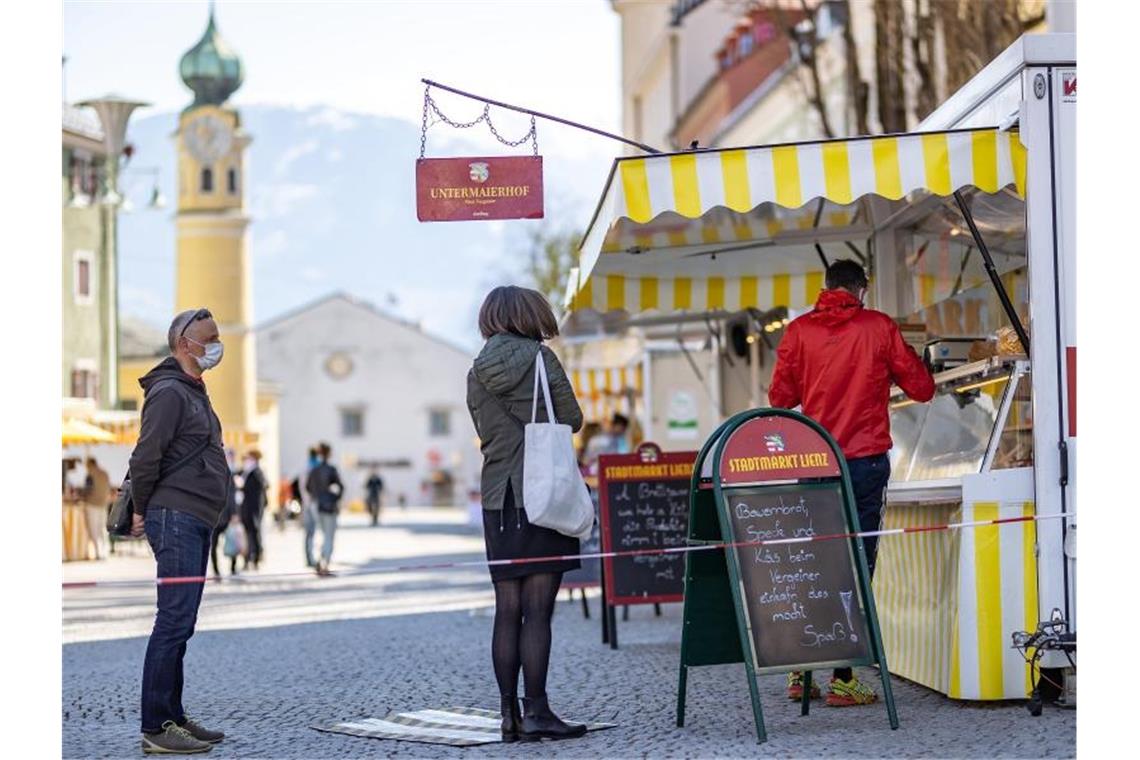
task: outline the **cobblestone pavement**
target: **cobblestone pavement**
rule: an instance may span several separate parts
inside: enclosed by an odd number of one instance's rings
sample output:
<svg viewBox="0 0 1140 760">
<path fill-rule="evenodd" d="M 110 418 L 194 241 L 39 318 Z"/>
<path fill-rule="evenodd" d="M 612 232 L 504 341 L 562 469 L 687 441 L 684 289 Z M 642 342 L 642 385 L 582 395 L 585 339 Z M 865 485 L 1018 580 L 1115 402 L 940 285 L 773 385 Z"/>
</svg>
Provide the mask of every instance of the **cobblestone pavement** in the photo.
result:
<svg viewBox="0 0 1140 760">
<path fill-rule="evenodd" d="M 690 670 L 686 728 L 674 726 L 681 607 L 669 604 L 658 619 L 649 607 L 634 607 L 629 622 L 619 622 L 621 648 L 614 652 L 600 643 L 597 598 L 591 600 L 591 619 L 583 619 L 580 602 L 561 599 L 556 616 L 549 692 L 553 706 L 567 719 L 615 721 L 619 727 L 560 744 L 500 745 L 462 749 L 321 733 L 308 727 L 312 722 L 385 715 L 386 711 L 458 706 L 497 708 L 497 692 L 489 662 L 490 617 L 488 583 L 482 571 L 446 571 L 395 576 L 208 587 L 199 630 L 188 647 L 185 703 L 196 717 L 227 732 L 229 738 L 209 754 L 214 757 L 344 758 L 367 757 L 741 757 L 761 754 L 785 757 L 1074 757 L 1076 714 L 1052 708 L 1035 719 L 1019 704 L 962 703 L 899 679 L 893 680 L 901 727 L 891 732 L 883 705 L 843 709 L 816 708 L 801 718 L 798 705 L 782 699 L 782 676 L 763 677 L 760 682 L 769 742 L 757 746 L 742 664 Z M 81 589 L 65 593 L 65 644 L 63 654 L 63 757 L 138 757 L 138 691 L 146 637 L 137 635 L 140 621 L 149 625 L 154 590 L 114 590 L 116 594 L 90 600 Z M 347 565 L 365 566 L 398 554 L 428 558 L 477 556 L 482 540 L 453 519 L 410 512 L 390 528 L 350 527 L 341 546 Z M 64 568 L 66 577 L 146 577 L 149 559 Z M 271 554 L 300 537 L 292 532 L 269 538 Z M 421 611 L 442 600 L 450 611 Z"/>
</svg>

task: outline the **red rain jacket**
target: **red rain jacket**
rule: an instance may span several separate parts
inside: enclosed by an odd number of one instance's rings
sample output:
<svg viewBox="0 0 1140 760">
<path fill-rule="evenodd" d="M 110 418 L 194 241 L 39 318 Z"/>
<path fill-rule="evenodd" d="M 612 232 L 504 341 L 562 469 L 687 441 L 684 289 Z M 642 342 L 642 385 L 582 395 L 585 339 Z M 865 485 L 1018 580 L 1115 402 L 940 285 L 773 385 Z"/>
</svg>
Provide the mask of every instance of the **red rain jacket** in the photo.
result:
<svg viewBox="0 0 1140 760">
<path fill-rule="evenodd" d="M 912 400 L 928 402 L 934 395 L 934 379 L 914 350 L 905 343 L 896 323 L 884 313 L 864 308 L 855 296 L 841 288 L 821 291 L 814 310 L 790 322 L 777 349 L 777 360 L 768 396 L 772 407 L 789 408 L 801 406 L 804 414 L 820 423 L 836 440 L 848 459 L 882 454 L 892 447 L 888 409 L 890 385 L 897 384 Z"/>
</svg>

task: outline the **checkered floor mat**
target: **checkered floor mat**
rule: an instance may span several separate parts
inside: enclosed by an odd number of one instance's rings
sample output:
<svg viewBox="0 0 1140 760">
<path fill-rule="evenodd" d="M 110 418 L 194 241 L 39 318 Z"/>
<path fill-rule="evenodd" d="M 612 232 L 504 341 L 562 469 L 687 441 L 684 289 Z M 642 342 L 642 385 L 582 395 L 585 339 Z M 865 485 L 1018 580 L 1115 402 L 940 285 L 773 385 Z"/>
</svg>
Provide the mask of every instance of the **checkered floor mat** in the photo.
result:
<svg viewBox="0 0 1140 760">
<path fill-rule="evenodd" d="M 501 741 L 500 727 L 501 717 L 500 712 L 474 708 L 451 708 L 447 709 L 433 709 L 405 712 L 389 712 L 384 718 L 368 718 L 315 724 L 310 727 L 317 730 L 363 737 L 387 739 L 462 747 L 496 743 Z M 616 727 L 613 723 L 587 723 L 588 731 Z"/>
</svg>

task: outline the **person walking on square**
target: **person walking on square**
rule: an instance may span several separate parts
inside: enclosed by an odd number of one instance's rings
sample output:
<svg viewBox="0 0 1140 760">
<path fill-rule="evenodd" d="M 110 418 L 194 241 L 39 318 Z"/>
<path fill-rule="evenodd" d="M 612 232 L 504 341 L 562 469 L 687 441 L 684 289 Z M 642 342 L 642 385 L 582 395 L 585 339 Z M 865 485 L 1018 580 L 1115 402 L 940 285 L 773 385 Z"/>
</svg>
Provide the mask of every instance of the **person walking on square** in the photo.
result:
<svg viewBox="0 0 1140 760">
<path fill-rule="evenodd" d="M 318 575 L 325 576 L 330 575 L 329 566 L 331 559 L 339 509 L 339 504 L 343 491 L 343 487 L 338 471 L 329 461 L 331 449 L 327 443 L 321 443 L 318 447 L 319 463 L 308 475 L 306 489 L 316 506 L 318 520 L 320 524 L 323 539 L 320 558 L 317 567 Z"/>
<path fill-rule="evenodd" d="M 318 520 L 315 499 L 307 495 L 307 487 L 309 475 L 320 463 L 317 449 L 314 447 L 309 449 L 304 482 L 306 486 L 304 494 L 300 488 L 301 478 L 297 478 L 298 488 L 296 496 L 302 506 L 301 513 L 304 535 L 304 549 L 307 568 L 317 568 L 317 563 L 314 553 L 314 543 Z"/>
<path fill-rule="evenodd" d="M 896 323 L 886 314 L 863 307 L 869 281 L 863 267 L 850 259 L 834 261 L 826 270 L 824 291 L 820 293 L 814 310 L 792 321 L 777 349 L 777 359 L 768 395 L 771 406 L 790 409 L 800 405 L 804 414 L 820 423 L 840 445 L 847 463 L 862 531 L 875 531 L 881 528 L 883 502 L 890 475 L 888 452 L 892 446 L 888 402 L 890 385 L 897 384 L 913 401 L 926 402 L 934 396 L 934 378 L 915 352 L 906 344 Z M 858 680 L 850 668 L 838 668 L 828 686 L 827 705 L 848 706 L 873 703 L 878 697 L 872 689 Z M 801 673 L 789 673 L 787 696 L 799 700 L 804 692 Z M 870 573 L 874 573 L 878 537 L 864 537 L 863 544 Z M 811 697 L 819 696 L 813 685 Z"/>
<path fill-rule="evenodd" d="M 379 524 L 383 486 L 383 480 L 374 469 L 366 482 L 367 502 L 368 509 L 371 516 L 371 523 L 374 527 Z"/>
<path fill-rule="evenodd" d="M 221 575 L 218 562 L 218 543 L 223 540 L 228 526 L 232 520 L 238 519 L 239 511 L 237 500 L 237 490 L 235 482 L 235 475 L 232 470 L 233 453 L 231 449 L 226 450 L 228 465 L 231 473 L 228 485 L 225 505 L 212 532 L 211 539 L 211 564 L 215 578 L 220 579 Z M 236 564 L 231 561 L 231 575 L 237 575 Z"/>
<path fill-rule="evenodd" d="M 524 420 L 531 416 L 537 356 L 545 363 L 556 421 L 579 431 L 584 419 L 572 387 L 556 355 L 542 343 L 558 334 L 557 322 L 545 297 L 533 290 L 508 286 L 493 289 L 481 307 L 477 324 L 486 342 L 467 376 L 467 404 L 478 435 L 484 459 L 481 476 L 481 494 L 486 552 L 489 560 L 517 559 L 579 554 L 579 539 L 528 522 L 523 503 Z M 586 726 L 562 722 L 549 707 L 546 685 L 552 638 L 551 619 L 563 573 L 581 566 L 577 559 L 491 566 L 496 604 L 492 641 L 492 661 L 501 699 L 503 741 L 573 738 L 585 734 Z M 524 710 L 519 711 L 518 684 L 520 668 L 525 686 Z M 547 422 L 544 404 L 537 404 L 539 422 Z"/>
<path fill-rule="evenodd" d="M 223 448 L 221 424 L 213 409 L 201 375 L 221 362 L 223 351 L 217 326 L 208 309 L 184 311 L 174 318 L 167 333 L 170 355 L 140 380 L 144 393 L 139 438 L 128 463 L 133 497 L 132 536 L 146 536 L 155 557 L 158 577 L 205 577 L 211 533 L 225 507 L 230 473 Z M 183 660 L 194 631 L 205 582 L 158 584 L 155 622 L 146 648 L 141 689 L 141 745 L 144 753 L 187 754 L 205 752 L 224 738 L 223 732 L 208 729 L 187 715 L 182 703 L 184 677 Z"/>
<path fill-rule="evenodd" d="M 106 539 L 107 512 L 111 501 L 111 488 L 109 474 L 100 467 L 94 457 L 88 457 L 86 461 L 86 479 L 83 495 L 88 532 L 95 547 L 95 559 L 101 559 L 104 554 L 103 550 Z"/>
<path fill-rule="evenodd" d="M 242 495 L 240 513 L 248 544 L 248 550 L 246 554 L 245 567 L 252 565 L 254 569 L 258 569 L 263 553 L 261 530 L 262 519 L 267 501 L 267 482 L 259 465 L 262 454 L 257 449 L 253 449 L 244 456 L 242 474 Z"/>
</svg>

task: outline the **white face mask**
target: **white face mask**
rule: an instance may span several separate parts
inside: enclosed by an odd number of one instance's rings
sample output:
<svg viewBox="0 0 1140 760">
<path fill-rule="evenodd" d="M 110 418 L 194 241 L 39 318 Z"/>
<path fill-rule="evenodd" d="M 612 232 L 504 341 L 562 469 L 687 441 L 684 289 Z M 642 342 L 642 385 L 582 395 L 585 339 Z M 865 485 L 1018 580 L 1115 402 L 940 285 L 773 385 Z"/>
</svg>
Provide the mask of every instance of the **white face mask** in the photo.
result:
<svg viewBox="0 0 1140 760">
<path fill-rule="evenodd" d="M 221 362 L 224 352 L 224 345 L 219 341 L 203 344 L 186 337 L 187 340 L 203 348 L 204 352 L 203 356 L 198 356 L 194 357 L 199 366 L 203 371 L 211 369 L 215 367 Z"/>
</svg>

